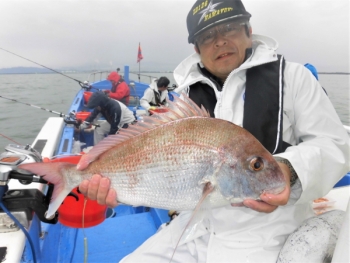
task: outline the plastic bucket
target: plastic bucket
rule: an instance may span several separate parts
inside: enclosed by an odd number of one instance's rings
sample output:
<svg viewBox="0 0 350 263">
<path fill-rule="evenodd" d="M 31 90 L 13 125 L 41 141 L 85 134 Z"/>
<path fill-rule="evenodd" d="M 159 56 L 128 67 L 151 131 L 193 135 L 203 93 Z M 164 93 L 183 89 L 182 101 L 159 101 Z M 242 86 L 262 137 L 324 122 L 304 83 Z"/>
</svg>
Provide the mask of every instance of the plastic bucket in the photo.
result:
<svg viewBox="0 0 350 263">
<path fill-rule="evenodd" d="M 78 188 L 74 188 L 72 192 L 78 197 L 78 201 L 74 196 L 67 196 L 61 205 L 58 210 L 59 214 L 58 220 L 62 224 L 69 227 L 78 228 L 83 228 L 83 213 L 84 215 L 84 227 L 91 227 L 97 225 L 101 223 L 105 220 L 106 216 L 106 212 L 107 206 L 100 205 L 95 201 L 87 199 L 84 212 L 84 195 L 77 191 Z M 77 156 L 70 156 L 53 159 L 47 162 L 67 162 L 76 164 L 80 161 L 81 155 Z"/>
<path fill-rule="evenodd" d="M 76 119 L 83 121 L 87 120 L 86 119 L 90 114 L 90 112 L 77 112 L 76 115 Z"/>
<path fill-rule="evenodd" d="M 148 111 L 152 114 L 157 113 L 163 113 L 168 112 L 168 109 L 166 108 L 158 108 L 154 110 L 150 110 Z"/>
<path fill-rule="evenodd" d="M 83 94 L 84 102 L 84 104 L 88 104 L 87 103 L 91 96 L 93 92 L 87 91 L 86 90 Z"/>
</svg>

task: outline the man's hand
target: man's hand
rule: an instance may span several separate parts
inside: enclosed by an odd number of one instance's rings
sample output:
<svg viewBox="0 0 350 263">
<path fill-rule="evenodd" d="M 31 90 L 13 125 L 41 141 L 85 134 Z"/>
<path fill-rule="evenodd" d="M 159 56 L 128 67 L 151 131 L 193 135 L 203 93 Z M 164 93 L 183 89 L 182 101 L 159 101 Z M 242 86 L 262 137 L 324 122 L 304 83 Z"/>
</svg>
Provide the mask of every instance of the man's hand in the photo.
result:
<svg viewBox="0 0 350 263">
<path fill-rule="evenodd" d="M 272 194 L 264 193 L 260 196 L 261 200 L 262 201 L 250 200 L 245 200 L 243 203 L 245 206 L 259 212 L 271 213 L 272 212 L 279 206 L 281 206 L 286 205 L 289 199 L 290 195 L 290 178 L 291 176 L 290 171 L 287 165 L 283 163 L 278 163 L 285 177 L 286 181 L 286 186 L 284 190 L 280 193 L 276 195 Z"/>
<path fill-rule="evenodd" d="M 90 123 L 85 121 L 84 122 L 80 124 L 79 129 L 82 130 L 86 129 L 90 127 Z"/>
<path fill-rule="evenodd" d="M 118 205 L 117 200 L 117 194 L 115 190 L 110 188 L 111 184 L 109 179 L 98 174 L 94 174 L 90 181 L 88 180 L 84 180 L 79 186 L 79 191 L 90 199 L 93 200 L 97 200 L 97 203 L 101 205 L 106 205 L 112 208 L 117 206 Z"/>
</svg>

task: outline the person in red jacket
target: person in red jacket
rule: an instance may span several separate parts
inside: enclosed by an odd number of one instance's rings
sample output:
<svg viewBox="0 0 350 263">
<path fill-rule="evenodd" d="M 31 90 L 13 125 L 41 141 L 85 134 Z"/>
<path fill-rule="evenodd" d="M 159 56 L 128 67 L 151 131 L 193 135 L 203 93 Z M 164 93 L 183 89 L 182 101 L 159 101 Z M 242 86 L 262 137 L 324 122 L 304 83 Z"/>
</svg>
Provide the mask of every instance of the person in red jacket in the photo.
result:
<svg viewBox="0 0 350 263">
<path fill-rule="evenodd" d="M 129 104 L 130 90 L 127 84 L 121 77 L 117 72 L 113 71 L 108 75 L 107 80 L 111 81 L 112 82 L 112 86 L 111 90 L 104 90 L 105 93 L 111 98 L 119 101 L 123 103 L 127 106 Z"/>
</svg>

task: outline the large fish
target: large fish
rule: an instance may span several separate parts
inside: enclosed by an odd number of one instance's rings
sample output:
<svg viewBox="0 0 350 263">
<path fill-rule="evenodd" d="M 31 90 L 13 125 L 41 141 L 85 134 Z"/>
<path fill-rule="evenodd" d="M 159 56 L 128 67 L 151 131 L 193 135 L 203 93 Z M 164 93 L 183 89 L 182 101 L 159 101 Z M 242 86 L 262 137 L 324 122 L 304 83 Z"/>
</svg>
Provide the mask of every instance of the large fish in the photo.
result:
<svg viewBox="0 0 350 263">
<path fill-rule="evenodd" d="M 210 193 L 206 200 L 210 207 L 215 207 L 240 203 L 249 198 L 257 200 L 263 192 L 278 194 L 285 188 L 285 179 L 277 163 L 272 156 L 248 131 L 225 120 L 211 118 L 204 108 L 200 108 L 184 94 L 183 99 L 175 97 L 175 101 L 170 103 L 168 112 L 147 117 L 116 135 L 111 135 L 103 140 L 88 153 L 83 155 L 77 166 L 67 163 L 37 163 L 20 165 L 20 168 L 41 176 L 55 185 L 47 217 L 53 215 L 68 193 L 85 179 L 90 179 L 92 175 L 97 173 L 109 178 L 117 194 L 118 202 L 136 206 L 144 206 L 181 211 L 194 209 L 203 196 L 204 191 Z"/>
</svg>

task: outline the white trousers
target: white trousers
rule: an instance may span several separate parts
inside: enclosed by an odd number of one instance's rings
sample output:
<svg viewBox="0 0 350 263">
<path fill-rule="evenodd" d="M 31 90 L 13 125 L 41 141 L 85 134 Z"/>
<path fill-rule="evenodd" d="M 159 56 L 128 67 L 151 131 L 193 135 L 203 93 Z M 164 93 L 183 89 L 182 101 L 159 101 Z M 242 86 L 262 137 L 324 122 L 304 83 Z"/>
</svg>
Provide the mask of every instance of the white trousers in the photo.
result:
<svg viewBox="0 0 350 263">
<path fill-rule="evenodd" d="M 314 215 L 310 204 L 306 203 L 299 205 L 293 205 L 300 194 L 300 190 L 299 193 L 292 193 L 288 204 L 277 208 L 273 213 L 260 213 L 244 207 L 234 207 L 228 206 L 212 209 L 210 213 L 209 219 L 198 222 L 198 227 L 192 236 L 187 236 L 187 240 L 179 243 L 171 263 L 177 263 L 208 262 L 206 263 L 230 262 L 259 263 L 263 262 L 270 263 L 275 263 L 279 253 L 287 238 L 300 224 L 304 220 L 309 217 Z M 192 214 L 190 211 L 180 213 L 168 226 L 163 226 L 163 228 L 147 240 L 138 248 L 134 252 L 122 259 L 121 263 L 146 262 L 158 263 L 163 262 L 169 263 L 180 236 Z"/>
<path fill-rule="evenodd" d="M 96 127 L 94 131 L 94 145 L 95 145 L 103 139 L 109 134 L 110 129 L 111 125 L 105 120 L 100 120 L 96 123 L 100 125 L 100 127 Z"/>
</svg>

